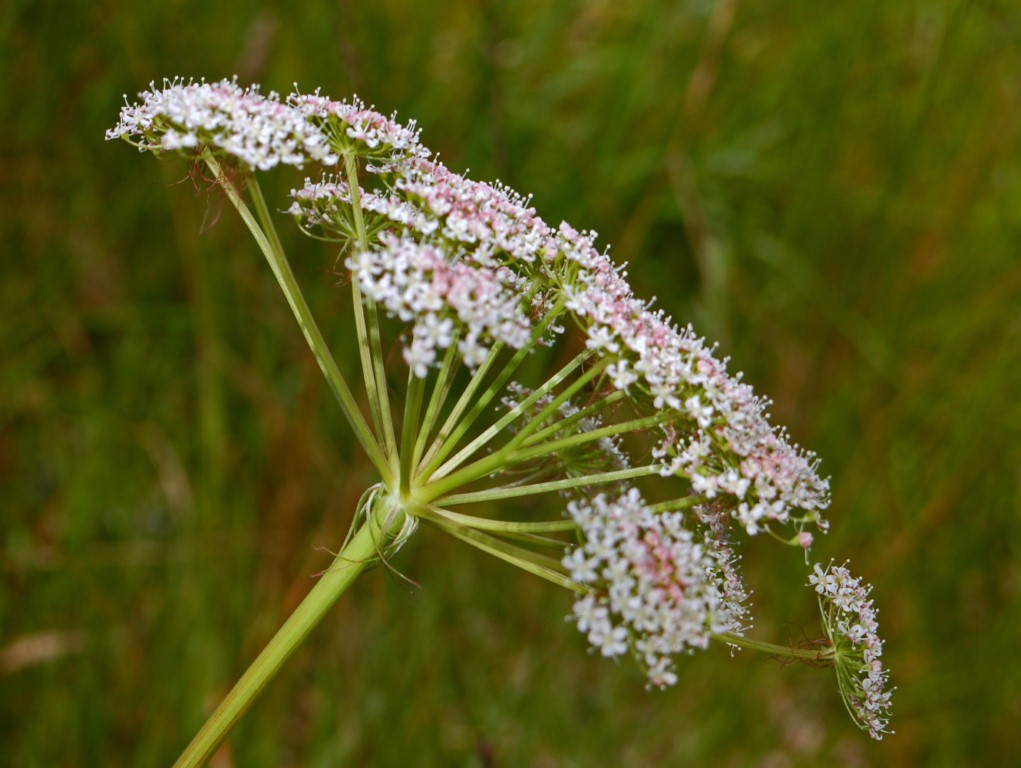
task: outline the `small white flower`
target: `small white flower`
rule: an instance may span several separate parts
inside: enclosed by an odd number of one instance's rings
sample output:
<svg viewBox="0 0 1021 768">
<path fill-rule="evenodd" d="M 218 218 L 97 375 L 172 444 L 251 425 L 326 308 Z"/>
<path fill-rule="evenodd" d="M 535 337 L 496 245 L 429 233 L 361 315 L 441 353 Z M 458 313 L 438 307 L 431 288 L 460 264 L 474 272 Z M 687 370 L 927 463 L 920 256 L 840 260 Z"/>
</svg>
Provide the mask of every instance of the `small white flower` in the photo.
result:
<svg viewBox="0 0 1021 768">
<path fill-rule="evenodd" d="M 161 151 L 193 149 L 202 144 L 224 151 L 257 170 L 267 170 L 281 163 L 298 166 L 310 161 L 317 161 L 326 165 L 336 162 L 324 135 L 297 110 L 281 102 L 275 93 L 261 94 L 257 86 L 246 89 L 240 87 L 235 79 L 213 83 L 201 82 L 165 81 L 162 90 L 150 83 L 150 90 L 140 94 L 141 103 L 124 105 L 117 125 L 105 133 L 108 139 L 125 138 L 133 141 L 142 150 Z"/>
<path fill-rule="evenodd" d="M 722 538 L 708 534 L 704 544 L 698 544 L 684 525 L 681 513 L 650 513 L 636 488 L 614 499 L 600 494 L 589 502 L 572 501 L 567 510 L 582 530 L 583 543 L 565 554 L 562 562 L 574 579 L 601 588 L 599 596 L 587 595 L 576 601 L 574 615 L 586 617 L 588 641 L 605 655 L 619 655 L 631 641 L 645 663 L 651 686 L 662 687 L 677 681 L 670 660 L 673 655 L 707 647 L 710 633 L 742 632 L 745 592 L 732 565 L 732 557 Z M 600 607 L 607 611 L 606 621 L 594 625 L 589 618 Z"/>
<path fill-rule="evenodd" d="M 841 681 L 841 692 L 856 722 L 875 739 L 881 740 L 889 724 L 892 690 L 887 690 L 888 674 L 880 660 L 883 643 L 877 634 L 878 628 L 877 613 L 869 596 L 871 588 L 852 576 L 846 566 L 835 566 L 831 564 L 825 568 L 816 563 L 808 580 L 818 593 L 824 621 L 824 629 L 834 648 L 838 677 Z"/>
</svg>

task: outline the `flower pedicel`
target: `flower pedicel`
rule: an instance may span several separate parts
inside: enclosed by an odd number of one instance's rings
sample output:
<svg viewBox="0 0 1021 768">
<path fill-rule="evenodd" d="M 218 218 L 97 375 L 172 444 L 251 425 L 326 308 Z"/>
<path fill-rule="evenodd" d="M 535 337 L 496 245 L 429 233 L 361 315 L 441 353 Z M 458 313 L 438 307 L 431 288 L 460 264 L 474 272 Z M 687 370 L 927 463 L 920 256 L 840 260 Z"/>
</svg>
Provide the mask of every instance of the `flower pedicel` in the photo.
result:
<svg viewBox="0 0 1021 768">
<path fill-rule="evenodd" d="M 195 765 L 208 757 L 260 690 L 372 557 L 392 557 L 422 519 L 485 551 L 576 592 L 572 619 L 600 654 L 633 656 L 656 688 L 676 683 L 675 656 L 707 647 L 712 640 L 836 667 L 842 694 L 854 719 L 877 740 L 887 729 L 890 696 L 869 592 L 842 567 L 816 568 L 809 578 L 819 594 L 828 644 L 813 650 L 775 646 L 747 638 L 748 606 L 732 542 L 734 532 L 763 533 L 807 549 L 829 501 L 829 482 L 817 475 L 817 463 L 768 422 L 766 405 L 699 337 L 634 295 L 623 270 L 595 247 L 595 233 L 544 223 L 526 198 L 503 185 L 472 181 L 444 167 L 420 142 L 419 132 L 354 101 L 337 103 L 317 93 L 280 98 L 227 80 L 214 83 L 173 81 L 143 93 L 139 104 L 127 104 L 107 138 L 124 138 L 144 151 L 181 153 L 206 165 L 249 227 L 285 294 L 337 400 L 381 479 L 362 497 L 351 533 L 338 558 L 183 754 L 179 765 Z M 368 421 L 336 364 L 295 281 L 254 174 L 282 163 L 299 167 L 317 163 L 335 171 L 292 192 L 289 212 L 305 233 L 337 242 L 350 280 Z M 494 517 L 495 503 L 559 493 L 552 519 L 512 521 Z M 387 364 L 386 348 L 398 342 L 405 365 Z"/>
</svg>

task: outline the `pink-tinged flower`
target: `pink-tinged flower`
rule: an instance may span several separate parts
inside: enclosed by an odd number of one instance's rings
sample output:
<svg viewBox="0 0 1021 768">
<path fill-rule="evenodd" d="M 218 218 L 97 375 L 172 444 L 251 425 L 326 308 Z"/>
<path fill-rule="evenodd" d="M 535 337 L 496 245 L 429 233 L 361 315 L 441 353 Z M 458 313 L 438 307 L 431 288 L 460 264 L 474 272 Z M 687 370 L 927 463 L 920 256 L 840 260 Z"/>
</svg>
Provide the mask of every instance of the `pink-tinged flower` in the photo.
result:
<svg viewBox="0 0 1021 768">
<path fill-rule="evenodd" d="M 615 498 L 601 494 L 590 500 L 571 502 L 567 511 L 580 528 L 581 544 L 569 550 L 561 562 L 575 581 L 594 588 L 575 602 L 574 619 L 595 650 L 610 658 L 631 650 L 645 668 L 652 686 L 663 687 L 676 682 L 672 656 L 707 647 L 712 634 L 726 633 L 741 634 L 743 627 L 745 591 L 732 565 L 731 554 L 721 539 L 709 530 L 701 540 L 685 528 L 683 513 L 651 511 L 635 488 Z"/>
<path fill-rule="evenodd" d="M 869 597 L 872 587 L 853 577 L 845 566 L 835 566 L 831 563 L 825 569 L 817 563 L 808 579 L 818 594 L 822 613 L 824 630 L 834 649 L 834 658 L 840 690 L 849 712 L 858 725 L 879 741 L 886 732 L 890 718 L 892 689 L 888 688 L 889 674 L 882 664 L 883 641 L 878 634 L 877 611 Z"/>
<path fill-rule="evenodd" d="M 124 138 L 135 144 L 140 150 L 158 152 L 195 149 L 205 146 L 233 156 L 254 169 L 267 170 L 281 163 L 300 167 L 312 160 L 328 166 L 338 159 L 331 151 L 325 134 L 310 123 L 301 112 L 281 102 L 276 93 L 262 94 L 257 86 L 242 88 L 235 79 L 210 83 L 179 80 L 165 81 L 162 90 L 150 83 L 150 90 L 139 94 L 141 102 L 134 104 L 125 103 L 116 126 L 106 132 L 107 139 Z"/>
<path fill-rule="evenodd" d="M 499 182 L 492 184 L 474 181 L 452 172 L 440 163 L 422 159 L 416 159 L 390 169 L 397 176 L 393 187 L 438 223 L 437 236 L 456 245 L 492 252 L 498 258 L 513 259 L 523 266 L 554 253 L 553 230 L 538 217 L 529 200 Z"/>
</svg>

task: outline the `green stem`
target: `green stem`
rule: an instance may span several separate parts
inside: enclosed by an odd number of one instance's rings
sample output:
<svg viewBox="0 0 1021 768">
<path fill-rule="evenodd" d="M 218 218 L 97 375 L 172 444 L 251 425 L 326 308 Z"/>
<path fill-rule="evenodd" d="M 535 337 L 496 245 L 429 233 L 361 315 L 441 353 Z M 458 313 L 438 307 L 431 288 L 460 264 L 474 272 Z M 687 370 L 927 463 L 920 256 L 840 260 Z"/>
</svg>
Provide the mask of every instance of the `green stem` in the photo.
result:
<svg viewBox="0 0 1021 768">
<path fill-rule="evenodd" d="M 578 411 L 567 418 L 556 422 L 528 436 L 522 445 L 527 446 L 543 441 L 552 434 L 565 431 L 574 424 L 589 416 L 593 415 L 624 398 L 626 393 L 617 390 L 601 398 L 597 402 Z"/>
<path fill-rule="evenodd" d="M 453 495 L 437 499 L 436 504 L 446 507 L 470 503 L 505 499 L 557 491 L 630 479 L 657 473 L 660 465 L 650 465 L 642 467 L 632 468 L 558 480 L 517 486 L 509 486 Z"/>
<path fill-rule="evenodd" d="M 381 542 L 389 539 L 400 529 L 402 514 L 394 515 L 392 505 L 380 503 L 373 508 L 367 520 L 350 539 L 329 568 L 319 578 L 315 585 L 215 710 L 175 763 L 175 768 L 190 768 L 205 764 L 261 692 L 362 571 L 376 558 Z"/>
<path fill-rule="evenodd" d="M 655 513 L 659 513 L 684 510 L 707 502 L 707 496 L 695 494 L 655 504 L 648 507 L 648 511 Z"/>
<path fill-rule="evenodd" d="M 585 361 L 591 356 L 591 352 L 587 350 L 578 355 L 540 387 L 533 392 L 523 401 L 511 409 L 464 448 L 441 466 L 431 475 L 430 480 L 440 480 L 461 465 L 464 461 L 498 435 L 523 414 L 536 402 L 561 383 Z M 517 445 L 516 438 L 510 441 L 511 450 Z M 501 454 L 506 451 L 501 448 Z"/>
<path fill-rule="evenodd" d="M 414 449 L 411 463 L 417 473 L 429 438 L 439 418 L 442 409 L 452 386 L 459 363 L 457 344 L 460 335 L 459 329 L 455 329 L 452 341 L 446 352 L 435 381 L 432 392 Z"/>
<path fill-rule="evenodd" d="M 463 527 L 448 520 L 437 510 L 421 513 L 422 517 L 453 536 L 485 552 L 560 586 L 581 594 L 589 594 L 593 588 L 574 581 L 563 573 L 559 561 L 529 551 L 503 541 L 476 529 Z"/>
<path fill-rule="evenodd" d="M 394 476 L 387 460 L 358 407 L 354 396 L 336 364 L 303 296 L 273 228 L 256 180 L 252 177 L 248 181 L 256 206 L 262 210 L 261 217 L 266 220 L 270 234 L 268 236 L 240 196 L 233 183 L 223 173 L 219 165 L 211 155 L 206 155 L 204 161 L 220 182 L 223 189 L 254 237 L 276 278 L 311 350 L 356 436 L 384 482 L 390 488 Z"/>
<path fill-rule="evenodd" d="M 249 172 L 246 178 L 246 188 L 252 197 L 256 214 L 268 238 L 275 253 L 280 255 L 284 254 L 284 250 L 259 184 L 254 174 Z"/>
<path fill-rule="evenodd" d="M 830 664 L 834 662 L 834 650 L 832 646 L 827 647 L 816 650 L 809 650 L 755 640 L 731 633 L 712 634 L 714 638 L 723 642 L 743 648 L 760 652 L 775 656 L 819 663 Z"/>
<path fill-rule="evenodd" d="M 504 534 L 527 533 L 557 533 L 577 530 L 578 526 L 574 520 L 569 519 L 550 521 L 528 522 L 519 522 L 489 519 L 466 515 L 434 507 L 430 507 L 433 513 L 457 525 L 467 528 Z"/>
<path fill-rule="evenodd" d="M 656 414 L 551 441 L 543 444 L 508 452 L 499 450 L 439 480 L 429 483 L 420 490 L 418 496 L 421 501 L 428 502 L 441 497 L 447 492 L 485 476 L 500 469 L 561 451 L 581 444 L 627 432 L 640 430 L 661 423 L 662 415 Z"/>
<path fill-rule="evenodd" d="M 459 400 L 424 459 L 425 464 L 420 473 L 421 477 L 429 477 L 457 444 L 473 423 L 485 410 L 494 397 L 500 392 L 563 309 L 565 299 L 561 297 L 533 330 L 528 343 L 517 351 L 483 393 L 475 400 L 474 393 L 483 380 L 484 374 L 493 362 L 500 343 L 495 344 L 485 362 L 476 373 L 464 394 Z M 467 405 L 473 402 L 472 410 L 462 419 L 461 414 Z"/>
<path fill-rule="evenodd" d="M 378 387 L 378 378 L 375 373 L 375 367 L 367 328 L 366 313 L 363 294 L 361 293 L 357 278 L 352 276 L 351 286 L 356 335 L 358 339 L 359 354 L 364 383 L 371 416 L 376 432 L 382 440 L 384 451 L 393 459 L 394 448 L 383 418 Z"/>
<path fill-rule="evenodd" d="M 469 382 L 441 427 L 438 434 L 423 458 L 421 467 L 418 474 L 424 477 L 428 477 L 456 445 L 472 423 L 484 409 L 488 401 L 486 395 L 492 390 L 492 386 L 480 397 L 476 398 L 476 394 L 503 347 L 502 342 L 497 341 L 490 349 L 484 362 L 475 369 Z M 523 356 L 520 350 L 507 367 L 513 366 L 518 357 Z M 461 417 L 471 403 L 472 409 L 465 418 Z"/>
<path fill-rule="evenodd" d="M 661 423 L 663 418 L 661 414 L 656 414 L 637 418 L 631 420 L 598 428 L 590 431 L 578 433 L 544 443 L 523 448 L 513 451 L 507 459 L 507 464 L 518 463 L 534 459 L 550 454 L 561 452 L 569 448 L 604 438 L 635 431 L 640 431 Z"/>
<path fill-rule="evenodd" d="M 603 372 L 608 364 L 606 360 L 597 362 L 555 397 L 526 425 L 505 445 L 505 449 L 513 450 L 521 445 L 550 418 L 556 414 L 562 405 L 570 400 L 578 391 Z"/>
<path fill-rule="evenodd" d="M 419 427 L 419 420 L 425 385 L 425 379 L 416 376 L 414 370 L 409 367 L 409 379 L 403 419 L 400 450 L 399 455 L 404 458 L 400 463 L 400 493 L 405 496 L 410 492 L 412 472 L 414 468 L 413 457 L 413 447 L 417 441 L 417 431 Z"/>
<path fill-rule="evenodd" d="M 379 433 L 382 437 L 384 446 L 394 463 L 398 462 L 396 440 L 389 402 L 389 393 L 385 376 L 377 310 L 374 301 L 362 294 L 357 278 L 352 275 L 352 292 L 355 309 L 356 330 L 359 341 L 359 347 L 364 379 L 374 422 Z M 355 155 L 344 155 L 345 167 L 359 249 L 369 251 L 369 243 L 360 201 L 360 189 L 357 172 L 357 160 Z"/>
</svg>

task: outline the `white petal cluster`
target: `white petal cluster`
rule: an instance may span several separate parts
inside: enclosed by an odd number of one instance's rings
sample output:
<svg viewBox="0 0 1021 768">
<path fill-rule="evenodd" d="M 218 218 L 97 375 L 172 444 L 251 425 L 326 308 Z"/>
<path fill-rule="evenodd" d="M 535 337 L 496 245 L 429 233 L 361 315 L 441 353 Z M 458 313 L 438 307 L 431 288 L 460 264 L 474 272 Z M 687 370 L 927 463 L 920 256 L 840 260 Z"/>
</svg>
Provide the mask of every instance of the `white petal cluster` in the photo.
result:
<svg viewBox="0 0 1021 768">
<path fill-rule="evenodd" d="M 419 378 L 424 378 L 437 357 L 437 351 L 448 348 L 457 337 L 458 352 L 469 367 L 475 367 L 485 360 L 491 342 L 496 339 L 514 348 L 522 348 L 530 339 L 531 323 L 521 308 L 522 292 L 528 288 L 507 268 L 492 268 L 466 260 L 455 261 L 443 250 L 406 238 L 383 233 L 379 248 L 356 253 L 345 262 L 364 294 L 384 306 L 390 315 L 413 324 L 412 339 L 404 351 L 405 360 Z"/>
<path fill-rule="evenodd" d="M 744 607 L 732 601 L 738 594 L 727 595 L 720 576 L 724 551 L 697 540 L 684 526 L 682 513 L 651 513 L 636 488 L 614 499 L 601 494 L 590 501 L 573 501 L 567 509 L 582 531 L 583 542 L 565 555 L 562 562 L 574 581 L 593 587 L 593 592 L 576 600 L 573 611 L 574 619 L 593 647 L 606 657 L 617 657 L 631 650 L 646 669 L 651 686 L 664 687 L 677 682 L 672 656 L 707 647 L 711 633 L 740 632 Z"/>
<path fill-rule="evenodd" d="M 771 427 L 765 409 L 768 403 L 756 397 L 750 387 L 726 372 L 726 363 L 717 360 L 690 328 L 678 329 L 664 313 L 653 310 L 635 297 L 621 269 L 593 247 L 593 233 L 580 233 L 564 223 L 559 230 L 559 251 L 578 267 L 565 287 L 569 308 L 580 319 L 588 336 L 588 346 L 613 359 L 608 373 L 615 386 L 624 391 L 638 390 L 651 398 L 653 407 L 675 415 L 666 421 L 665 438 L 655 454 L 666 461 L 665 474 L 689 477 L 696 492 L 711 499 L 723 493 L 735 498 L 735 515 L 752 535 L 767 521 L 788 522 L 792 510 L 817 511 L 829 504 L 829 483 L 817 475 L 814 457 L 789 444 L 784 433 Z"/>
<path fill-rule="evenodd" d="M 877 612 L 870 597 L 871 586 L 862 583 L 849 572 L 846 566 L 835 566 L 831 563 L 825 569 L 817 563 L 808 579 L 818 593 L 824 619 L 824 628 L 836 651 L 835 658 L 840 689 L 850 712 L 858 724 L 875 739 L 881 740 L 889 725 L 892 689 L 887 691 L 889 676 L 882 663 L 883 640 L 878 636 Z"/>
<path fill-rule="evenodd" d="M 361 157 L 383 158 L 389 161 L 429 156 L 429 151 L 421 145 L 419 138 L 420 132 L 411 120 L 406 126 L 398 123 L 395 115 L 387 117 L 369 108 L 356 96 L 350 101 L 334 101 L 321 95 L 318 90 L 312 94 L 303 94 L 296 92 L 289 96 L 288 103 L 310 120 L 321 126 L 331 135 L 335 148 L 341 151 L 353 151 Z"/>
<path fill-rule="evenodd" d="M 107 139 L 124 138 L 130 140 L 142 150 L 156 152 L 193 149 L 205 145 L 234 156 L 253 169 L 267 170 L 281 163 L 300 167 L 312 160 L 329 166 L 338 160 L 329 147 L 326 135 L 311 124 L 300 111 L 280 101 L 277 93 L 261 94 L 257 85 L 243 89 L 234 78 L 213 83 L 176 80 L 165 81 L 161 89 L 150 83 L 150 90 L 139 94 L 141 101 L 135 104 L 125 103 L 116 126 L 106 132 Z"/>
<path fill-rule="evenodd" d="M 738 569 L 739 558 L 732 549 L 727 515 L 725 511 L 708 506 L 695 510 L 705 530 L 703 541 L 707 551 L 715 562 L 715 570 L 723 598 L 719 610 L 721 615 L 720 624 L 731 627 L 730 632 L 741 635 L 750 627 L 750 618 L 747 606 L 749 594 Z"/>
<path fill-rule="evenodd" d="M 417 159 L 400 166 L 395 188 L 438 223 L 438 236 L 453 243 L 501 254 L 505 260 L 513 260 L 522 266 L 553 252 L 553 232 L 537 215 L 529 200 L 499 182 L 492 184 L 473 181 L 451 171 L 439 162 Z"/>
</svg>

